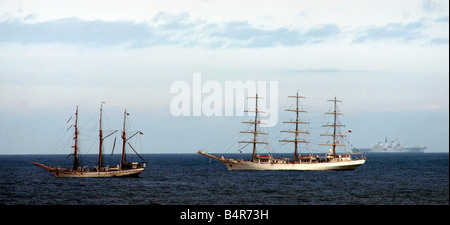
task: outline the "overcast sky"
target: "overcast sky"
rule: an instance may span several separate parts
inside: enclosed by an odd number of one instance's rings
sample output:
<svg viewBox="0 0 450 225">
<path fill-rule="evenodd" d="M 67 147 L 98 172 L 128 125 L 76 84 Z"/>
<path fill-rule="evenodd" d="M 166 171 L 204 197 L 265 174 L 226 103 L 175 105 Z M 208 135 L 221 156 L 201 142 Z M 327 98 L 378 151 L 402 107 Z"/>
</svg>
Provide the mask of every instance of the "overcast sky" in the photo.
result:
<svg viewBox="0 0 450 225">
<path fill-rule="evenodd" d="M 232 145 L 242 128 L 241 121 L 248 117 L 174 117 L 169 110 L 171 100 L 177 95 L 169 93 L 171 84 L 181 80 L 192 84 L 192 73 L 201 73 L 203 82 L 213 80 L 222 84 L 226 81 L 278 81 L 280 122 L 292 115 L 284 114 L 287 96 L 299 91 L 308 98 L 302 105 L 312 112 L 310 118 L 315 119 L 314 112 L 327 109 L 326 100 L 335 96 L 343 100 L 342 108 L 348 128 L 353 130 L 351 138 L 358 147 L 365 147 L 374 142 L 398 139 L 408 146 L 419 145 L 428 146 L 427 151 L 449 152 L 449 1 L 421 0 L 393 1 L 226 1 L 219 0 L 155 1 L 0 1 L 0 154 L 53 153 L 47 148 L 78 105 L 81 113 L 90 116 L 96 113 L 101 102 L 107 102 L 104 107 L 110 117 L 119 119 L 124 108 L 136 117 L 135 128 L 144 131 L 143 141 L 145 153 L 192 153 L 201 148 L 211 152 L 237 152 L 239 147 L 229 150 L 224 147 Z M 278 138 L 280 126 L 269 132 Z M 70 148 L 65 150 L 57 153 L 70 152 Z"/>
</svg>

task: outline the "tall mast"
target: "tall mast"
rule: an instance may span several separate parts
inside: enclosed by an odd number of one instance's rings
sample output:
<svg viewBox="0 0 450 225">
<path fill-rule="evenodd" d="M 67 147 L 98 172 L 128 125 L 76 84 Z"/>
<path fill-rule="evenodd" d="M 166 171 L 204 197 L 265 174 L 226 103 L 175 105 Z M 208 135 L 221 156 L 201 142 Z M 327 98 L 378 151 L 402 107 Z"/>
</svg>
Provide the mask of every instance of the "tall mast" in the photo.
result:
<svg viewBox="0 0 450 225">
<path fill-rule="evenodd" d="M 309 134 L 309 132 L 299 130 L 299 124 L 310 124 L 307 122 L 300 121 L 299 114 L 300 112 L 305 113 L 308 111 L 300 110 L 299 103 L 299 99 L 302 98 L 306 98 L 304 97 L 299 95 L 298 90 L 296 96 L 287 96 L 290 98 L 296 98 L 296 109 L 287 109 L 284 111 L 289 111 L 296 112 L 296 120 L 294 121 L 287 121 L 282 123 L 295 123 L 295 131 L 282 131 L 280 132 L 295 133 L 295 139 L 293 140 L 280 140 L 280 142 L 294 142 L 294 161 L 295 163 L 298 159 L 298 143 L 309 143 L 309 141 L 303 140 L 299 140 L 299 134 L 302 133 Z"/>
<path fill-rule="evenodd" d="M 100 169 L 102 166 L 102 154 L 103 142 L 102 125 L 102 106 L 104 102 L 101 103 L 100 111 L 100 115 L 99 132 L 99 151 L 98 168 Z"/>
<path fill-rule="evenodd" d="M 253 147 L 252 156 L 252 160 L 255 160 L 256 158 L 255 153 L 256 155 L 256 149 L 257 133 L 257 129 L 258 113 L 258 95 L 256 92 L 256 100 L 255 109 L 254 132 Z"/>
<path fill-rule="evenodd" d="M 74 127 L 75 129 L 74 144 L 73 149 L 74 147 L 74 153 L 73 170 L 77 170 L 79 166 L 78 155 L 78 125 L 77 127 L 78 119 L 78 107 L 77 105 L 75 116 L 75 123 Z"/>
<path fill-rule="evenodd" d="M 121 164 L 121 168 L 125 163 L 125 153 L 126 137 L 126 133 L 125 129 L 126 123 L 126 118 L 127 112 L 126 114 L 126 110 L 125 108 L 124 115 L 124 120 L 123 125 L 122 138 L 123 142 L 122 149 L 122 153 Z"/>
<path fill-rule="evenodd" d="M 122 134 L 122 136 L 121 134 L 123 142 L 122 145 L 122 155 L 120 168 L 128 167 L 126 165 L 126 153 L 125 148 L 126 150 L 126 144 L 128 144 L 130 147 L 136 154 L 138 156 L 145 162 L 145 159 L 141 156 L 138 153 L 130 144 L 131 143 L 127 143 L 127 141 L 132 138 L 138 134 L 142 135 L 144 134 L 140 131 L 138 131 L 133 134 L 127 138 L 126 131 L 126 121 L 127 115 L 131 115 L 125 111 L 127 110 L 125 108 L 124 114 L 124 118 Z"/>
<path fill-rule="evenodd" d="M 339 144 L 337 140 L 336 142 L 336 137 L 338 136 L 342 138 L 345 135 L 343 134 L 338 134 L 337 129 L 337 127 L 343 127 L 346 125 L 339 124 L 337 120 L 337 116 L 339 115 L 343 115 L 343 114 L 337 111 L 337 102 L 342 102 L 341 100 L 337 100 L 336 95 L 335 98 L 331 100 L 326 100 L 334 102 L 334 108 L 333 112 L 328 112 L 324 114 L 333 114 L 334 116 L 334 121 L 332 125 L 323 125 L 323 127 L 333 127 L 333 134 L 321 134 L 321 136 L 332 136 L 333 138 L 333 143 L 331 144 L 319 144 L 322 145 L 331 145 L 332 147 L 332 154 L 334 158 L 336 155 L 336 150 L 335 152 L 336 146 L 345 146 L 345 144 Z"/>
<path fill-rule="evenodd" d="M 256 100 L 255 111 L 247 110 L 244 111 L 247 112 L 255 112 L 255 116 L 254 121 L 250 122 L 241 122 L 244 123 L 254 124 L 254 130 L 252 131 L 241 131 L 241 133 L 253 133 L 253 141 L 239 141 L 239 143 L 251 143 L 253 144 L 252 161 L 256 161 L 256 145 L 259 144 L 269 144 L 266 142 L 258 141 L 258 134 L 263 134 L 267 135 L 267 133 L 259 132 L 258 131 L 258 123 L 259 125 L 261 121 L 258 118 L 260 111 L 258 111 L 258 99 L 262 98 L 263 97 L 258 97 L 258 95 L 256 92 L 256 97 L 247 97 L 250 98 L 255 98 Z"/>
<path fill-rule="evenodd" d="M 334 102 L 334 121 L 333 125 L 334 123 L 333 130 L 333 156 L 335 156 L 336 140 L 336 133 L 337 117 L 337 100 L 335 95 Z"/>
</svg>

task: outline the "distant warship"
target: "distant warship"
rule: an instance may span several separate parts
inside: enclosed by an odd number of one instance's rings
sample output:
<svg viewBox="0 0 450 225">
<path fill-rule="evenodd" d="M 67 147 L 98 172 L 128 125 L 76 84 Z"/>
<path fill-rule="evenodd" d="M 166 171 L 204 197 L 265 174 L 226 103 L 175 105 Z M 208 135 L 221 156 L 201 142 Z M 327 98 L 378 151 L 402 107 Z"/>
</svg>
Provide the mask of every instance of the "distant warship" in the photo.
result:
<svg viewBox="0 0 450 225">
<path fill-rule="evenodd" d="M 392 141 L 389 145 L 386 137 L 384 143 L 380 142 L 372 144 L 370 148 L 362 148 L 358 149 L 354 148 L 351 150 L 354 152 L 359 152 L 363 153 L 372 152 L 382 153 L 380 152 L 393 153 L 399 153 L 403 152 L 408 153 L 423 153 L 424 151 L 427 147 L 419 146 L 408 147 L 404 146 L 402 142 L 400 141 Z"/>
</svg>

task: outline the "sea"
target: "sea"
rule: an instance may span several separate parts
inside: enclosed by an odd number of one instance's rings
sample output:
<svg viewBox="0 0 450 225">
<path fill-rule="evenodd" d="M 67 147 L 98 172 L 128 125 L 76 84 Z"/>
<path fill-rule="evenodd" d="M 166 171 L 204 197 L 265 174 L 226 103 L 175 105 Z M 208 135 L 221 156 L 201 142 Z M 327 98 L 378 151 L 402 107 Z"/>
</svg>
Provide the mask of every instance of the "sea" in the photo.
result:
<svg viewBox="0 0 450 225">
<path fill-rule="evenodd" d="M 0 155 L 0 205 L 449 205 L 449 153 L 443 153 L 387 153 L 369 153 L 365 164 L 353 170 L 347 171 L 230 171 L 220 162 L 198 154 L 146 154 L 142 155 L 147 162 L 147 169 L 137 178 L 58 178 L 41 167 L 33 166 L 34 161 L 50 166 L 71 167 L 72 158 L 65 155 Z M 95 165 L 98 155 L 86 155 L 81 158 L 82 165 Z M 105 162 L 114 166 L 121 160 L 119 155 L 105 156 Z M 227 154 L 223 156 L 247 159 L 252 157 L 248 154 Z M 289 156 L 281 154 L 277 156 Z"/>
</svg>

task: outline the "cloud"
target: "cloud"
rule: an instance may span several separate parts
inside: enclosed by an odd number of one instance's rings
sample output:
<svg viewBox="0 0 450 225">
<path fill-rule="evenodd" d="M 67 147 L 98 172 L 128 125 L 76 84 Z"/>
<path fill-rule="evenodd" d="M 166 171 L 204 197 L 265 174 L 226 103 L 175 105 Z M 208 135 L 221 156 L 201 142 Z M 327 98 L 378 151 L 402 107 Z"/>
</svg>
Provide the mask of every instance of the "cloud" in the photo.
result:
<svg viewBox="0 0 450 225">
<path fill-rule="evenodd" d="M 423 22 L 414 22 L 412 23 L 406 23 L 408 24 L 400 23 L 390 23 L 386 25 L 382 26 L 371 26 L 361 29 L 357 34 L 357 38 L 352 42 L 357 43 L 361 43 L 369 41 L 388 40 L 410 41 L 424 37 L 422 31 L 426 26 Z"/>
<path fill-rule="evenodd" d="M 390 41 L 406 43 L 418 40 L 422 42 L 422 44 L 429 45 L 441 45 L 448 44 L 448 16 L 443 16 L 435 19 L 428 18 L 422 18 L 414 22 L 406 23 L 391 23 L 381 26 L 377 26 L 373 25 L 361 28 L 355 30 L 353 35 L 354 37 L 352 43 L 363 43 L 379 41 Z"/>
<path fill-rule="evenodd" d="M 312 69 L 294 70 L 288 70 L 283 72 L 290 73 L 309 73 L 307 74 L 314 73 L 324 73 L 322 74 L 332 73 L 336 74 L 343 73 L 371 73 L 376 71 L 366 70 L 351 70 L 333 69 L 323 68 L 321 69 Z"/>
<path fill-rule="evenodd" d="M 42 43 L 63 43 L 106 46 L 124 44 L 135 48 L 139 48 L 160 45 L 200 46 L 211 48 L 252 48 L 286 46 L 294 46 L 326 42 L 333 39 L 332 37 L 341 32 L 336 24 L 325 24 L 303 31 L 282 27 L 270 29 L 259 28 L 246 21 L 233 21 L 221 23 L 213 23 L 200 20 L 192 21 L 188 13 L 184 13 L 177 15 L 168 14 L 164 12 L 160 12 L 153 17 L 150 23 L 139 23 L 127 21 L 104 21 L 100 20 L 88 21 L 75 18 L 68 18 L 49 21 L 32 23 L 34 15 L 26 16 L 27 20 L 10 19 L 0 22 L 0 42 L 15 42 L 27 44 Z"/>
<path fill-rule="evenodd" d="M 430 22 L 435 24 L 448 23 L 448 16 L 441 17 L 431 22 L 424 19 L 408 23 L 391 23 L 381 26 L 374 25 L 350 30 L 343 30 L 335 23 L 320 24 L 307 29 L 284 27 L 267 28 L 254 26 L 248 21 L 210 22 L 201 19 L 193 20 L 188 13 L 174 14 L 159 11 L 149 22 L 115 21 L 108 21 L 98 20 L 88 21 L 75 18 L 67 18 L 41 22 L 32 22 L 37 15 L 31 14 L 22 20 L 11 18 L 0 22 L 0 42 L 13 42 L 26 44 L 45 43 L 61 43 L 78 44 L 92 46 L 106 46 L 123 45 L 133 48 L 143 48 L 160 45 L 194 46 L 209 48 L 268 48 L 282 46 L 300 46 L 343 41 L 342 36 L 350 37 L 351 43 L 364 43 L 374 41 L 391 40 L 405 42 L 422 39 L 431 44 L 445 44 L 449 37 L 431 37 L 423 32 L 430 27 Z"/>
<path fill-rule="evenodd" d="M 300 45 L 304 44 L 304 41 L 300 39 L 301 34 L 297 31 L 284 28 L 278 28 L 273 30 L 256 28 L 247 22 L 243 21 L 234 21 L 221 25 L 215 26 L 214 31 L 210 33 L 209 38 L 223 40 L 222 45 L 230 47 L 240 47 L 251 48 L 266 47 L 285 46 Z"/>
<path fill-rule="evenodd" d="M 333 40 L 333 36 L 341 32 L 337 25 L 333 24 L 329 24 L 319 25 L 304 32 L 286 28 L 279 28 L 271 30 L 260 29 L 252 26 L 247 22 L 232 22 L 227 24 L 223 30 L 214 34 L 218 37 L 227 37 L 235 43 L 240 43 L 242 47 L 248 47 L 252 48 L 263 47 L 290 46 L 296 46 L 308 44 L 313 44 L 325 42 L 329 40 Z"/>
<path fill-rule="evenodd" d="M 323 42 L 327 40 L 332 39 L 341 33 L 341 31 L 336 24 L 324 24 L 313 28 L 307 31 L 302 37 L 305 41 L 308 40 L 313 40 L 310 42 L 317 43 Z"/>
<path fill-rule="evenodd" d="M 440 4 L 434 1 L 430 0 L 426 0 L 422 1 L 422 7 L 424 11 L 428 12 L 432 12 L 441 11 L 443 8 L 444 7 Z"/>
<path fill-rule="evenodd" d="M 0 22 L 0 41 L 5 42 L 36 43 L 62 43 L 85 44 L 113 45 L 133 41 L 133 42 L 146 41 L 151 35 L 151 30 L 147 29 L 147 25 L 121 21 L 120 22 L 90 21 L 84 21 L 74 18 L 69 18 L 39 23 L 25 23 L 17 20 Z"/>
<path fill-rule="evenodd" d="M 437 18 L 435 21 L 439 23 L 447 23 L 448 25 L 449 21 L 449 16 L 444 16 Z"/>
<path fill-rule="evenodd" d="M 430 40 L 430 43 L 436 45 L 448 45 L 449 43 L 449 38 L 434 38 Z"/>
</svg>

